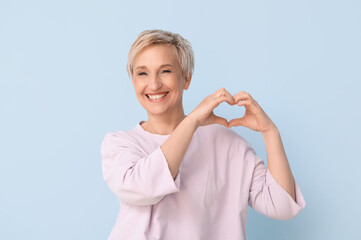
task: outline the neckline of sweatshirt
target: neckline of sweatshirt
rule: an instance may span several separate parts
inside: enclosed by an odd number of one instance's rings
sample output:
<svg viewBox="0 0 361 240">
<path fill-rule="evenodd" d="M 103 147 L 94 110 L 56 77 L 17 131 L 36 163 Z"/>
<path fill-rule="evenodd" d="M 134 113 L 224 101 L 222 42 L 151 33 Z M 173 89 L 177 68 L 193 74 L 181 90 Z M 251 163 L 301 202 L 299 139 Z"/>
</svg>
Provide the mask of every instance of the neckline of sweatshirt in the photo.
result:
<svg viewBox="0 0 361 240">
<path fill-rule="evenodd" d="M 136 128 L 141 134 L 151 137 L 165 139 L 169 137 L 170 135 L 171 134 L 165 135 L 151 133 L 145 130 L 141 125 L 141 124 L 146 121 L 141 120 L 143 121 L 138 122 L 136 126 Z"/>
<path fill-rule="evenodd" d="M 141 125 L 141 124 L 146 121 L 142 120 L 141 119 L 131 131 L 135 130 L 135 132 L 137 132 L 141 135 L 147 137 L 149 137 L 153 139 L 157 139 L 161 141 L 164 141 L 172 134 L 164 135 L 152 133 L 151 133 L 145 130 Z M 215 130 L 217 127 L 222 125 L 215 124 L 211 124 L 209 125 L 203 126 L 199 126 L 196 130 L 193 135 L 193 137 L 199 134 L 199 131 L 201 131 L 204 129 L 205 131 L 209 130 L 210 131 Z"/>
</svg>

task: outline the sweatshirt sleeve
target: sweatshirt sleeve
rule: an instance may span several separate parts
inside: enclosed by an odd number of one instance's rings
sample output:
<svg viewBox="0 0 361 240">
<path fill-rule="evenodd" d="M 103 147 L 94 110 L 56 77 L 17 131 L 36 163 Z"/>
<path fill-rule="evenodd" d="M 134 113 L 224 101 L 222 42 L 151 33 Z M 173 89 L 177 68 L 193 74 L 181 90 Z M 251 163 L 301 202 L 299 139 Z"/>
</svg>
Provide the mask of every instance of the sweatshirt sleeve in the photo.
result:
<svg viewBox="0 0 361 240">
<path fill-rule="evenodd" d="M 106 134 L 101 144 L 102 166 L 103 178 L 113 193 L 122 201 L 130 204 L 139 205 L 152 205 L 158 203 L 165 195 L 177 192 L 179 192 L 180 177 L 179 173 L 174 181 L 170 171 L 164 154 L 159 146 L 154 151 L 147 155 L 141 152 L 134 141 L 133 141 L 123 132 L 118 132 L 114 133 L 110 132 Z"/>
<path fill-rule="evenodd" d="M 296 201 L 294 201 L 287 191 L 281 187 L 264 164 L 264 162 L 261 158 L 257 156 L 253 148 L 248 145 L 246 151 L 246 157 L 248 161 L 254 161 L 255 165 L 254 166 L 250 188 L 248 204 L 258 212 L 271 218 L 282 220 L 286 220 L 294 218 L 305 206 L 305 202 L 303 196 L 297 183 L 295 182 Z"/>
</svg>

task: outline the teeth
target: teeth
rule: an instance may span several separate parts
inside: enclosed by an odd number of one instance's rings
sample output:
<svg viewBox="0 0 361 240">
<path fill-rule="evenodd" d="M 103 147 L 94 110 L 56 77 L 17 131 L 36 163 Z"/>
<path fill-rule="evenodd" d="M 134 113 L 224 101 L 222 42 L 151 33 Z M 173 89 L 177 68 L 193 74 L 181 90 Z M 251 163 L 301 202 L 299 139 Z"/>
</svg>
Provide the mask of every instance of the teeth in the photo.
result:
<svg viewBox="0 0 361 240">
<path fill-rule="evenodd" d="M 159 99 L 165 96 L 167 93 L 159 95 L 147 95 L 150 99 L 155 100 Z"/>
</svg>

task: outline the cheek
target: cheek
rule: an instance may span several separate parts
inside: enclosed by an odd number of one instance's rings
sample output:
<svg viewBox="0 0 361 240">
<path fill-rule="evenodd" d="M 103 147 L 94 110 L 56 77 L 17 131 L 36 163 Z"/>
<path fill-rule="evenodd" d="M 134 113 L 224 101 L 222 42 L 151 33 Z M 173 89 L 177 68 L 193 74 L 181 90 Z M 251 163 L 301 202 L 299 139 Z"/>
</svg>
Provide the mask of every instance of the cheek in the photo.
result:
<svg viewBox="0 0 361 240">
<path fill-rule="evenodd" d="M 143 85 L 140 81 L 137 81 L 133 82 L 133 87 L 136 93 L 139 94 L 143 91 L 144 87 L 144 83 Z"/>
<path fill-rule="evenodd" d="M 173 88 L 182 88 L 183 84 L 182 80 L 183 82 L 183 80 L 180 76 L 176 75 L 172 77 L 171 82 Z"/>
</svg>

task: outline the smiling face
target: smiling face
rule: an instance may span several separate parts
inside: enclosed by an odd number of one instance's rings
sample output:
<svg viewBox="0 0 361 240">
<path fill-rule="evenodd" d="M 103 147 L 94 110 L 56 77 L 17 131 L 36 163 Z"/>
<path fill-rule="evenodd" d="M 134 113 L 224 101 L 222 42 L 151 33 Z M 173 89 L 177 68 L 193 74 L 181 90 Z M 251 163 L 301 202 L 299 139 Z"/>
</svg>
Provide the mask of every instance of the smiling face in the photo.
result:
<svg viewBox="0 0 361 240">
<path fill-rule="evenodd" d="M 147 110 L 148 114 L 155 116 L 169 116 L 183 114 L 182 98 L 183 94 L 183 89 L 188 89 L 190 82 L 190 78 L 188 80 L 183 76 L 176 48 L 172 45 L 164 44 L 158 44 L 156 45 L 148 46 L 138 55 L 134 62 L 134 68 L 132 78 L 132 83 L 139 103 Z"/>
</svg>

